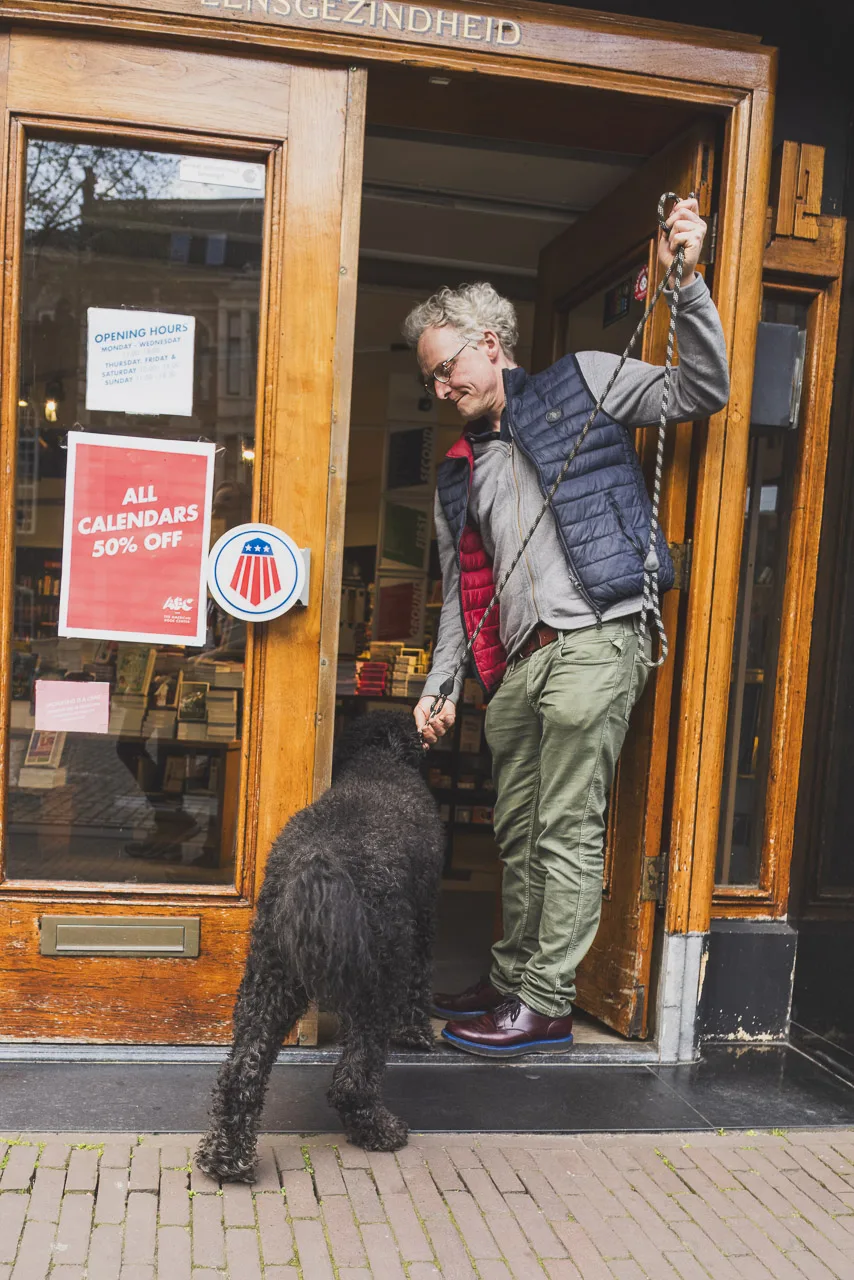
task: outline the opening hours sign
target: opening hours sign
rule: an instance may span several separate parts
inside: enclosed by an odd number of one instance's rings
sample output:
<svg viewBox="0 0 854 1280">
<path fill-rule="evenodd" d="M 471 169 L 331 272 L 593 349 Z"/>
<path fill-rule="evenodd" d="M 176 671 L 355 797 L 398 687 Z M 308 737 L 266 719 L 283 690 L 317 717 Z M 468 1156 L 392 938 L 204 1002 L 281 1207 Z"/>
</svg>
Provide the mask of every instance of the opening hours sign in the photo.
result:
<svg viewBox="0 0 854 1280">
<path fill-rule="evenodd" d="M 160 440 L 69 431 L 68 456 L 59 620 L 59 635 L 202 646 L 206 635 L 206 563 L 209 544 L 215 446 L 209 443 Z"/>
</svg>

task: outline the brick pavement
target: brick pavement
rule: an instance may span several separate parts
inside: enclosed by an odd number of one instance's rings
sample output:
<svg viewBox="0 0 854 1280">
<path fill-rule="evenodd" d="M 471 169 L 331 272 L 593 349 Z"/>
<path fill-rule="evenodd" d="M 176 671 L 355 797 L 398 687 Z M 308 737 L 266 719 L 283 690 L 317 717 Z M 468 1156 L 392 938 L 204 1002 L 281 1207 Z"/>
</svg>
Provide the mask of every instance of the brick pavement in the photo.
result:
<svg viewBox="0 0 854 1280">
<path fill-rule="evenodd" d="M 398 1156 L 365 1154 L 334 1135 L 265 1138 L 256 1184 L 220 1186 L 192 1166 L 190 1135 L 0 1134 L 0 1280 L 356 1280 L 425 1280 L 429 1276 L 574 1280 L 854 1280 L 854 1129 L 821 1131 L 559 1136 L 446 1134 L 415 1137 Z"/>
</svg>

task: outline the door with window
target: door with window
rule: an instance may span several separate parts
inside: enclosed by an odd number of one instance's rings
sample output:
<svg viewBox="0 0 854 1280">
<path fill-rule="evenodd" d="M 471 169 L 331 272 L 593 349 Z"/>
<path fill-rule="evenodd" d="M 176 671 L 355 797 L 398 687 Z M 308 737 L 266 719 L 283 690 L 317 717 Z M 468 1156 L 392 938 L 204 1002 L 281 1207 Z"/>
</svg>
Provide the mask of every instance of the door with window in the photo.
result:
<svg viewBox="0 0 854 1280">
<path fill-rule="evenodd" d="M 662 599 L 662 610 L 671 653 L 664 666 L 651 675 L 647 689 L 634 711 L 610 799 L 605 855 L 605 879 L 600 930 L 578 974 L 578 1006 L 625 1035 L 639 1037 L 647 1035 L 654 913 L 663 890 L 661 844 L 672 693 L 677 658 L 675 643 L 687 552 L 685 540 L 693 424 L 672 425 L 668 433 L 660 514 L 661 525 L 674 550 L 678 585 Z M 714 129 L 703 123 L 643 164 L 626 182 L 542 250 L 539 267 L 533 366 L 541 369 L 568 352 L 592 349 L 622 354 L 662 273 L 657 262 L 656 208 L 662 191 L 697 195 L 701 214 L 709 221 L 713 203 Z M 662 299 L 632 355 L 656 364 L 664 364 L 669 311 Z M 639 430 L 634 440 L 651 483 L 657 428 Z"/>
<path fill-rule="evenodd" d="M 829 746 L 847 718 L 843 676 L 823 667 L 825 648 L 838 642 L 842 622 L 839 572 L 828 559 L 817 579 L 819 538 L 843 537 L 849 496 L 833 459 L 827 468 L 831 400 L 840 390 L 834 383 L 840 284 L 845 254 L 845 222 L 822 218 L 811 241 L 782 235 L 766 249 L 757 366 L 747 443 L 745 489 L 738 514 L 743 520 L 730 531 L 740 558 L 715 869 L 713 911 L 716 916 L 814 914 L 837 910 L 837 890 L 844 887 L 844 856 L 834 869 L 835 850 L 849 847 L 844 809 L 847 793 L 841 774 L 826 774 Z M 807 719 L 808 674 L 813 708 Z M 795 894 L 790 904 L 790 868 Z M 801 836 L 796 838 L 796 805 Z M 832 505 L 824 510 L 825 490 Z"/>
<path fill-rule="evenodd" d="M 12 32 L 3 39 L 5 276 L 2 300 L 2 537 L 0 667 L 3 672 L 0 891 L 0 995 L 5 1039 L 212 1043 L 226 1038 L 266 850 L 286 817 L 311 799 L 317 717 L 320 626 L 332 426 L 336 405 L 345 402 L 353 322 L 346 295 L 354 280 L 365 73 L 128 42 Z M 138 502 L 159 483 L 143 466 L 143 445 L 208 443 L 213 459 L 209 541 L 252 519 L 279 526 L 313 554 L 308 603 L 267 624 L 243 624 L 207 599 L 194 645 L 63 634 L 60 609 L 64 517 L 69 480 L 68 432 L 140 443 Z M 179 404 L 145 396 L 116 410 L 89 385 L 94 322 L 103 309 L 117 313 L 114 360 L 141 313 L 193 320 L 186 394 Z M 106 692 L 105 720 L 60 728 L 43 710 L 56 696 L 96 690 Z M 119 589 L 131 606 L 140 539 L 130 533 L 105 539 L 99 553 L 122 561 Z M 117 363 L 101 382 L 122 377 Z"/>
</svg>

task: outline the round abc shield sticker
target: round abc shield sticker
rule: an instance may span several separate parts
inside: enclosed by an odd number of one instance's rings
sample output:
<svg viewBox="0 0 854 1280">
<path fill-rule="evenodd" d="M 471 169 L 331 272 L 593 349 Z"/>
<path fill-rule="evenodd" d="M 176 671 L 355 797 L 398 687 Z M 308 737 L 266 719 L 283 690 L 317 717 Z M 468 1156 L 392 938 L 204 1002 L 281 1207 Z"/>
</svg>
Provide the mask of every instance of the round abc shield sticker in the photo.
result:
<svg viewBox="0 0 854 1280">
<path fill-rule="evenodd" d="M 212 596 L 226 612 L 245 621 L 264 621 L 277 618 L 289 610 L 302 596 L 305 580 L 305 564 L 300 550 L 289 536 L 277 528 L 264 524 L 249 523 L 231 528 L 219 539 L 210 552 L 208 563 L 208 583 Z"/>
</svg>

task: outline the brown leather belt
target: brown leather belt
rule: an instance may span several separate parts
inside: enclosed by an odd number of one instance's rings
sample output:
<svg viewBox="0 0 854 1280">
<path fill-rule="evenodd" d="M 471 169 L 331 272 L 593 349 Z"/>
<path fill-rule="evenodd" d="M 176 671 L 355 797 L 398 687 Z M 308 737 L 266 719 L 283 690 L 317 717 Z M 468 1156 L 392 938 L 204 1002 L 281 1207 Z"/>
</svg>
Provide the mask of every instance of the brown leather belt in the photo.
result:
<svg viewBox="0 0 854 1280">
<path fill-rule="evenodd" d="M 519 651 L 517 656 L 521 659 L 526 658 L 538 650 L 547 646 L 555 641 L 559 635 L 558 630 L 546 624 L 538 623 Z"/>
</svg>

